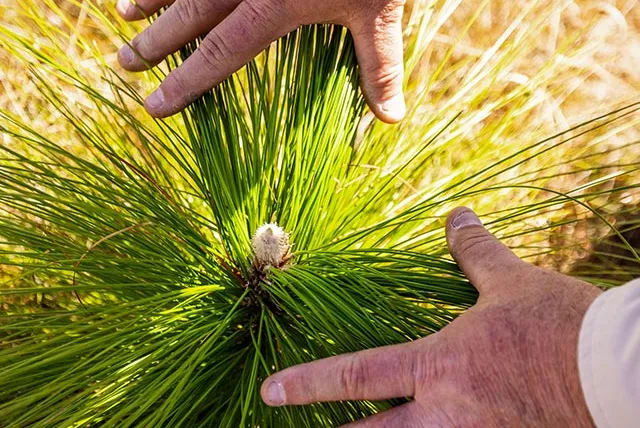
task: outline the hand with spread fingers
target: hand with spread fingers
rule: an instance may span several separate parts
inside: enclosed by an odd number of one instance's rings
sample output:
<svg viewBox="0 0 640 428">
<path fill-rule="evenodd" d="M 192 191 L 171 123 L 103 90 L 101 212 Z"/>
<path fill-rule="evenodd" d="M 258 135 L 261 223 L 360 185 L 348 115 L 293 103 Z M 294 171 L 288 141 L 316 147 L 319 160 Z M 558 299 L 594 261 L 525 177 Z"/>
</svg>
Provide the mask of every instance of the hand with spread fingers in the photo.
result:
<svg viewBox="0 0 640 428">
<path fill-rule="evenodd" d="M 350 400 L 379 400 L 410 396 L 413 401 L 348 426 L 376 428 L 443 427 L 591 427 L 593 423 L 581 388 L 577 354 L 581 322 L 590 304 L 601 292 L 595 287 L 575 279 L 531 265 L 521 260 L 487 231 L 472 210 L 460 207 L 450 215 L 447 224 L 447 238 L 451 254 L 480 294 L 476 305 L 438 333 L 414 342 L 343 355 L 289 368 L 271 376 L 263 383 L 261 392 L 264 401 L 271 406 L 302 405 L 318 402 Z"/>
<path fill-rule="evenodd" d="M 118 13 L 126 20 L 137 20 L 152 15 L 164 7 L 169 6 L 167 10 L 145 30 L 119 51 L 119 62 L 128 71 L 141 71 L 155 65 L 201 35 L 207 34 L 196 53 L 166 77 L 158 89 L 146 99 L 145 107 L 153 117 L 166 117 L 181 111 L 198 97 L 221 82 L 256 56 L 272 42 L 305 24 L 330 23 L 342 25 L 350 29 L 354 39 L 361 75 L 361 86 L 371 109 L 381 120 L 391 123 L 401 120 L 406 112 L 402 90 L 403 70 L 402 19 L 404 0 L 137 0 L 119 0 L 117 6 Z"/>
</svg>

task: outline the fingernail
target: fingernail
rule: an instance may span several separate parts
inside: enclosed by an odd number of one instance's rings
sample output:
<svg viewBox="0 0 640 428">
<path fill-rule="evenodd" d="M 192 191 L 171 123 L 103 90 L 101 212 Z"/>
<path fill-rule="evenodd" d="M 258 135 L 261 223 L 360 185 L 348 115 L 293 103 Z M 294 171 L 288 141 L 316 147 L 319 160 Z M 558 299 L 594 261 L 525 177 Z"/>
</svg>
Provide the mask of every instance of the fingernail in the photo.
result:
<svg viewBox="0 0 640 428">
<path fill-rule="evenodd" d="M 394 121 L 398 121 L 402 119 L 405 115 L 406 111 L 406 107 L 404 99 L 405 98 L 401 95 L 395 97 L 380 104 L 380 110 L 390 118 Z"/>
<path fill-rule="evenodd" d="M 468 210 L 464 210 L 458 214 L 454 218 L 451 223 L 451 227 L 456 230 L 466 227 L 473 226 L 483 226 L 481 221 L 474 212 Z"/>
<path fill-rule="evenodd" d="M 271 381 L 266 389 L 266 395 L 265 400 L 268 405 L 273 406 L 281 406 L 285 403 L 286 397 L 284 389 L 281 383 L 276 381 Z"/>
<path fill-rule="evenodd" d="M 135 59 L 135 55 L 133 51 L 129 45 L 124 45 L 120 50 L 118 56 L 119 54 L 119 61 L 124 64 L 129 65 L 133 64 L 133 63 Z"/>
<path fill-rule="evenodd" d="M 146 103 L 148 107 L 150 107 L 154 109 L 161 107 L 164 103 L 165 100 L 164 95 L 162 89 L 159 88 L 154 92 L 146 99 Z"/>
<path fill-rule="evenodd" d="M 116 9 L 121 15 L 126 16 L 127 16 L 132 6 L 133 6 L 130 0 L 118 0 L 116 7 Z"/>
</svg>

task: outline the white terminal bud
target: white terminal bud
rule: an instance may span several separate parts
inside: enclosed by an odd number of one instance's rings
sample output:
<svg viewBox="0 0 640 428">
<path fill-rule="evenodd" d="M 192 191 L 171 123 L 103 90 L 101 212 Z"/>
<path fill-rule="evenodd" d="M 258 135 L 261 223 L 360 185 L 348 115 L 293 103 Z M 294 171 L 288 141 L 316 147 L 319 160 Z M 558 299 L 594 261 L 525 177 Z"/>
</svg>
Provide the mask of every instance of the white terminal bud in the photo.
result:
<svg viewBox="0 0 640 428">
<path fill-rule="evenodd" d="M 252 245 L 255 257 L 254 262 L 257 267 L 262 268 L 269 266 L 280 266 L 285 263 L 290 249 L 289 236 L 281 227 L 274 223 L 268 223 L 258 228 L 252 239 Z"/>
</svg>

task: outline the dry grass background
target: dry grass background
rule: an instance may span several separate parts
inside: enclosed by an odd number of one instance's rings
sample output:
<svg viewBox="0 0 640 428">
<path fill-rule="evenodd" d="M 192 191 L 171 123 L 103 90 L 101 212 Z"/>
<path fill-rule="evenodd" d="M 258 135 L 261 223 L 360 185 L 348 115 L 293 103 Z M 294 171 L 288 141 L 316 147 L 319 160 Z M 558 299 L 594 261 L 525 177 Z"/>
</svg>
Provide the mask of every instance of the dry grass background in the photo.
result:
<svg viewBox="0 0 640 428">
<path fill-rule="evenodd" d="M 521 106 L 522 112 L 511 124 L 512 129 L 497 134 L 506 139 L 492 142 L 493 146 L 475 147 L 472 131 L 468 150 L 452 150 L 440 161 L 434 164 L 423 180 L 431 182 L 458 172 L 465 163 L 479 152 L 486 163 L 498 160 L 504 155 L 501 147 L 512 147 L 539 136 L 544 136 L 636 99 L 640 91 L 640 5 L 634 0 L 612 1 L 585 0 L 577 1 L 540 1 L 531 6 L 532 2 L 524 0 L 494 0 L 486 3 L 472 0 L 461 2 L 451 16 L 438 29 L 411 77 L 407 94 L 410 107 L 429 115 L 442 105 L 455 101 L 474 111 L 478 118 L 472 125 L 480 135 L 484 127 L 494 126 L 501 114 L 519 109 L 509 104 L 508 95 L 514 87 L 531 86 L 530 100 Z M 60 119 L 60 115 L 43 101 L 22 63 L 0 48 L 0 109 L 9 110 L 62 145 L 74 146 L 71 127 Z M 483 111 L 486 103 L 475 94 L 472 100 L 464 99 L 469 83 L 464 78 L 500 38 L 518 16 L 528 8 L 532 9 L 515 30 L 536 26 L 536 38 L 525 38 L 526 52 L 504 68 L 486 94 L 488 100 L 505 98 L 504 105 L 492 106 Z M 115 54 L 121 42 L 117 38 L 106 36 L 102 28 L 80 8 L 62 0 L 44 0 L 33 14 L 48 19 L 65 33 L 72 32 L 92 40 L 91 48 L 101 52 L 107 64 L 117 67 Z M 566 246 L 569 250 L 537 257 L 538 262 L 566 271 L 590 254 L 586 244 L 575 252 L 575 246 L 561 242 L 566 237 L 585 243 L 608 232 L 593 222 L 586 221 L 561 228 L 557 234 L 543 237 L 536 245 Z M 95 74 L 95 87 L 107 90 L 99 72 L 101 64 L 96 61 L 89 48 L 83 50 L 70 42 L 66 50 L 68 62 L 85 74 Z M 601 151 L 640 139 L 640 128 L 632 124 L 609 135 L 599 135 Z M 615 211 L 632 212 L 640 201 L 640 195 L 631 192 L 609 196 L 605 202 L 611 215 L 609 220 L 616 223 Z M 21 7 L 19 0 L 0 0 L 0 24 L 26 33 L 30 29 L 23 24 L 16 26 L 16 18 Z M 548 182 L 557 190 L 572 190 L 588 177 L 571 175 L 548 178 Z M 604 161 L 612 164 L 640 158 L 637 145 L 615 151 Z M 151 89 L 152 83 L 135 75 L 127 75 L 125 79 L 134 82 L 144 94 Z M 88 106 L 81 92 L 69 88 L 69 103 Z M 428 77 L 439 64 L 444 64 L 442 78 L 427 88 Z M 584 209 L 569 207 L 558 216 L 588 216 Z M 43 45 L 62 42 L 66 38 L 52 34 L 37 41 Z M 133 36 L 136 28 L 120 23 L 114 15 L 114 25 Z M 50 10 L 53 3 L 65 11 L 66 23 Z M 482 203 L 496 211 L 503 208 L 499 200 Z M 115 1 L 99 2 L 108 13 L 112 13 Z M 579 149 L 579 140 L 562 153 L 568 154 Z M 508 43 L 499 47 L 498 53 L 515 47 Z M 9 144 L 8 136 L 3 136 L 2 144 Z M 411 10 L 413 2 L 409 1 L 406 9 Z M 514 242 L 524 248 L 526 243 Z M 629 175 L 626 180 L 639 178 Z"/>
<path fill-rule="evenodd" d="M 535 116 L 530 117 L 531 123 L 520 124 L 525 128 L 545 123 L 554 130 L 602 111 L 603 107 L 623 102 L 640 93 L 640 3 L 636 0 L 612 1 L 584 0 L 571 2 L 541 1 L 526 21 L 533 22 L 538 18 L 534 13 L 544 14 L 553 9 L 553 14 L 543 20 L 544 29 L 535 46 L 528 47 L 532 53 L 520 61 L 507 78 L 518 84 L 535 75 L 539 70 L 562 46 L 568 38 L 583 33 L 578 42 L 584 50 L 580 56 L 571 59 L 572 65 L 566 69 L 573 75 L 556 77 L 537 89 L 537 96 L 545 98 Z M 519 13 L 532 2 L 525 0 L 508 1 L 490 0 L 466 33 L 465 28 L 482 2 L 474 0 L 463 2 L 441 28 L 421 61 L 420 73 L 427 73 L 445 57 L 449 48 L 455 46 L 448 64 L 453 67 L 462 62 L 481 57 L 499 38 Z M 32 121 L 45 120 L 51 112 L 37 102 L 40 98 L 33 83 L 21 64 L 7 52 L 0 49 L 0 108 L 20 113 Z M 55 1 L 66 13 L 76 33 L 92 37 L 97 48 L 104 53 L 107 63 L 116 67 L 116 52 L 121 43 L 116 39 L 109 39 L 79 8 L 62 0 Z M 0 24 L 13 28 L 13 21 L 20 6 L 19 0 L 0 0 Z M 67 51 L 70 59 L 80 68 L 95 68 L 99 66 L 88 52 L 79 52 L 76 46 L 70 44 Z M 60 26 L 65 32 L 69 29 L 43 1 L 38 12 Z M 563 86 L 562 96 L 556 96 L 559 86 Z M 42 44 L 52 43 L 50 39 L 41 39 Z M 450 92 L 455 93 L 456 85 L 450 85 Z M 113 2 L 102 2 L 107 9 Z M 458 70 L 458 75 L 466 72 L 464 67 Z M 411 9 L 413 1 L 409 0 L 407 8 Z M 464 36 L 459 40 L 459 35 L 464 32 Z M 97 87 L 102 84 L 96 79 Z M 132 82 L 136 76 L 129 76 Z"/>
</svg>

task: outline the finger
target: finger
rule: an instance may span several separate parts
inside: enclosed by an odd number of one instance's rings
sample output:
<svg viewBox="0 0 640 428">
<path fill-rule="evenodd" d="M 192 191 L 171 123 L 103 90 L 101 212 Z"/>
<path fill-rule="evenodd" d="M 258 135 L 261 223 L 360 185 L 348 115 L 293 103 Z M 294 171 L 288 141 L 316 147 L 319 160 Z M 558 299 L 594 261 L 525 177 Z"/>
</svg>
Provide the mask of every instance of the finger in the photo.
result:
<svg viewBox="0 0 640 428">
<path fill-rule="evenodd" d="M 405 116 L 406 110 L 403 92 L 404 66 L 403 61 L 402 18 L 403 7 L 399 6 L 390 11 L 385 11 L 371 22 L 370 20 L 354 24 L 352 28 L 357 57 L 360 69 L 360 84 L 368 104 L 375 115 L 381 120 L 388 123 L 394 123 L 399 121 Z"/>
<path fill-rule="evenodd" d="M 285 35 L 297 27 L 295 17 L 288 14 L 289 10 L 278 0 L 246 0 L 241 2 L 230 15 L 210 32 L 200 45 L 196 52 L 179 67 L 167 76 L 159 88 L 145 102 L 146 109 L 153 117 L 165 117 L 179 112 L 201 95 L 222 81 L 256 56 L 273 41 Z"/>
<path fill-rule="evenodd" d="M 172 4 L 174 0 L 138 0 L 134 2 L 131 0 L 118 0 L 116 7 L 116 9 L 121 17 L 126 20 L 129 21 L 139 20 L 151 16 L 160 10 L 161 8 Z"/>
<path fill-rule="evenodd" d="M 241 0 L 178 0 L 149 27 L 133 39 L 131 46 L 126 45 L 121 48 L 118 55 L 119 61 L 123 68 L 130 71 L 142 71 L 161 62 L 165 58 L 217 25 L 227 16 L 231 13 Z"/>
<path fill-rule="evenodd" d="M 483 407 L 473 402 L 456 391 L 441 390 L 437 388 L 430 391 L 423 401 L 413 401 L 365 419 L 346 425 L 340 428 L 411 428 L 434 427 L 484 427 L 496 425 L 491 421 L 483 420 L 482 412 Z"/>
<path fill-rule="evenodd" d="M 413 401 L 364 419 L 343 426 L 340 428 L 416 428 L 425 426 L 419 417 L 420 415 L 419 403 Z"/>
<path fill-rule="evenodd" d="M 342 355 L 292 367 L 270 376 L 262 385 L 261 394 L 265 403 L 272 406 L 291 405 L 302 405 L 318 402 L 352 400 L 379 400 L 392 398 L 413 396 L 415 392 L 415 379 L 422 376 L 423 370 L 422 363 L 425 359 L 425 345 L 421 345 L 418 353 L 417 342 L 372 349 L 355 353 Z"/>
<path fill-rule="evenodd" d="M 499 241 L 485 229 L 480 220 L 472 210 L 463 207 L 455 209 L 447 218 L 447 240 L 450 252 L 466 276 L 481 294 L 489 292 L 503 284 L 507 283 L 521 272 L 524 267 L 529 265 L 522 261 L 506 246 Z"/>
</svg>

